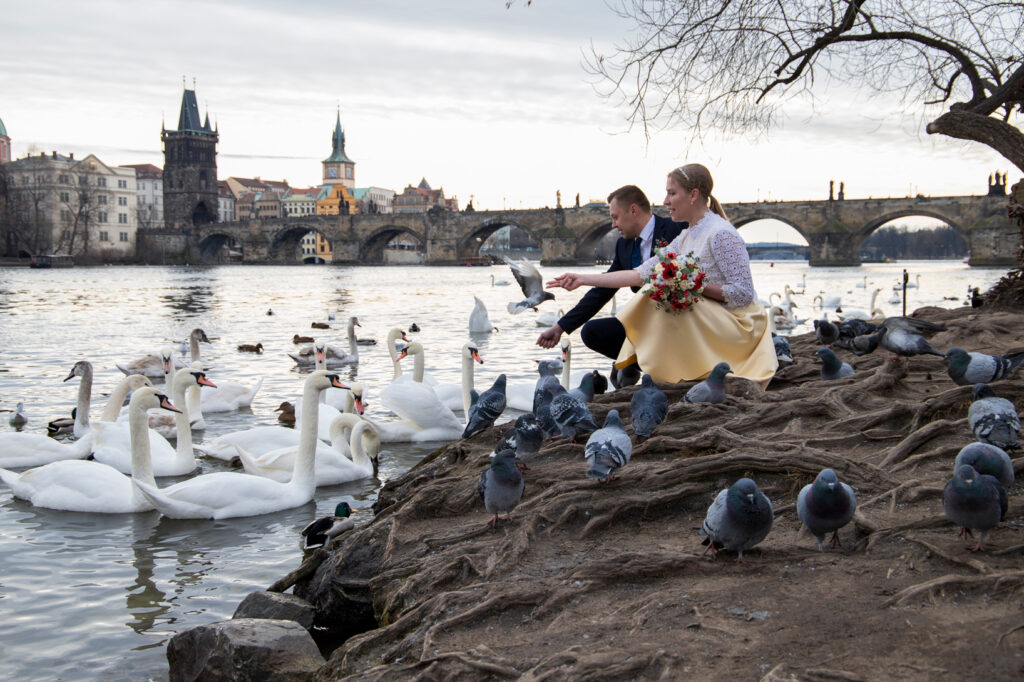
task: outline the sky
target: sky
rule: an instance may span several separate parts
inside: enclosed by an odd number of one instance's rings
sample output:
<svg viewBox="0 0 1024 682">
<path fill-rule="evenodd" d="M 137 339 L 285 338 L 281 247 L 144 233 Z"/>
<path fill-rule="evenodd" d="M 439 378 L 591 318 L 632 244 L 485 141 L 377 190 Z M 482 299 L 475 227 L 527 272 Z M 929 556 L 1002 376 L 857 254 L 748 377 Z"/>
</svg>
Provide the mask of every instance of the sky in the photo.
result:
<svg viewBox="0 0 1024 682">
<path fill-rule="evenodd" d="M 356 163 L 356 185 L 402 189 L 423 179 L 479 209 L 553 207 L 559 190 L 564 204 L 603 198 L 618 185 L 637 184 L 660 204 L 667 170 L 687 162 L 704 163 L 715 177 L 715 194 L 722 202 L 827 199 L 829 180 L 844 181 L 847 198 L 985 194 L 990 172 L 1012 170 L 1007 161 L 984 146 L 924 134 L 924 121 L 902 113 L 897 105 L 839 85 L 816 91 L 816 102 L 794 101 L 785 107 L 782 125 L 762 138 L 709 136 L 702 146 L 688 146 L 688 130 L 659 131 L 647 140 L 640 129 L 630 130 L 623 105 L 602 96 L 583 64 L 591 47 L 606 53 L 632 29 L 631 24 L 597 0 L 540 0 L 507 8 L 504 0 L 318 0 L 272 1 L 104 0 L 7 0 L 1 5 L 5 23 L 0 49 L 0 115 L 11 139 L 14 157 L 38 151 L 96 155 L 107 164 L 150 163 L 163 166 L 159 126 L 176 127 L 183 86 L 195 87 L 200 107 L 219 127 L 218 175 L 285 179 L 296 188 L 320 183 L 339 106 L 349 155 Z M 740 232 L 750 241 L 757 231 L 751 227 Z M 775 239 L 775 226 L 758 238 Z"/>
</svg>

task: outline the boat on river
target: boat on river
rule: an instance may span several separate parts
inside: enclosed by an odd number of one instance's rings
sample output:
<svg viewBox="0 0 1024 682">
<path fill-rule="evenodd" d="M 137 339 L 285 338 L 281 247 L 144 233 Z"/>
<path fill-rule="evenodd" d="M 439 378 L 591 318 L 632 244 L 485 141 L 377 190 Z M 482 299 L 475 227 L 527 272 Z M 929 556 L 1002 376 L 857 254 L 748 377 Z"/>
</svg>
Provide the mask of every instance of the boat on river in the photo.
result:
<svg viewBox="0 0 1024 682">
<path fill-rule="evenodd" d="M 44 255 L 32 256 L 29 266 L 31 268 L 56 268 L 73 267 L 74 263 L 71 255 L 55 254 L 48 254 Z"/>
</svg>

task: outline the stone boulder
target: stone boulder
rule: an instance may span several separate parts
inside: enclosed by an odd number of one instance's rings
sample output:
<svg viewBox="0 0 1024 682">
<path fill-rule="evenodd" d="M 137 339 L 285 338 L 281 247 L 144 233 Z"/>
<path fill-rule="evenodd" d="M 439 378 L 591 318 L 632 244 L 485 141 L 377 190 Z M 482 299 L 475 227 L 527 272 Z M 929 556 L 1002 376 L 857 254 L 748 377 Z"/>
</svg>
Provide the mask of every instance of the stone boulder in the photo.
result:
<svg viewBox="0 0 1024 682">
<path fill-rule="evenodd" d="M 167 655 L 171 682 L 202 680 L 206 682 L 244 682 L 260 680 L 274 680 L 278 682 L 296 682 L 310 680 L 317 669 L 324 665 L 325 661 L 307 630 L 294 621 L 245 618 L 218 622 L 196 627 L 175 635 L 168 644 Z"/>
<path fill-rule="evenodd" d="M 257 591 L 246 596 L 235 610 L 232 619 L 248 618 L 295 621 L 308 631 L 313 625 L 315 613 L 313 606 L 303 599 L 294 595 L 273 592 Z"/>
</svg>

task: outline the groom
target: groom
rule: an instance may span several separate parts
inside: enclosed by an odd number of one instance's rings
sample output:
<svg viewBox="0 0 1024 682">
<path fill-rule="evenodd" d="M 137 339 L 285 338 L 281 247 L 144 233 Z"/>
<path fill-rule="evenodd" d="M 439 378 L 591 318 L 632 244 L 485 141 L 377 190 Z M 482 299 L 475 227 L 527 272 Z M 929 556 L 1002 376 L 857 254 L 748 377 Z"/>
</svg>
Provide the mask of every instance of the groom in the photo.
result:
<svg viewBox="0 0 1024 682">
<path fill-rule="evenodd" d="M 653 214 L 650 202 L 642 190 L 634 185 L 626 185 L 612 192 L 608 197 L 609 211 L 613 228 L 618 229 L 621 235 L 615 245 L 615 254 L 608 272 L 634 268 L 652 256 L 652 250 L 658 243 L 671 241 L 687 226 Z M 584 295 L 580 301 L 554 325 L 542 332 L 536 341 L 537 345 L 546 348 L 554 347 L 563 333 L 570 334 L 582 325 L 580 336 L 585 345 L 595 351 L 615 360 L 625 339 L 625 329 L 616 317 L 591 318 L 612 298 L 616 290 L 612 288 L 594 287 Z M 636 383 L 640 376 L 640 368 L 635 364 L 618 371 L 613 370 L 612 382 L 617 387 L 628 386 Z"/>
</svg>

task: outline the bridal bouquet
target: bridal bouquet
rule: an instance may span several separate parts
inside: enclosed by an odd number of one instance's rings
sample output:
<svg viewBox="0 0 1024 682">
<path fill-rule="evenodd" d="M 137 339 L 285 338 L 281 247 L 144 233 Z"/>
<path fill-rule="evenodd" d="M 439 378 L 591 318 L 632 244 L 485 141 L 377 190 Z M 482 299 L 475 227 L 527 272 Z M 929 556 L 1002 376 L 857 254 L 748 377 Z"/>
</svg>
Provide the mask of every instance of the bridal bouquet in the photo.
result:
<svg viewBox="0 0 1024 682">
<path fill-rule="evenodd" d="M 642 292 L 655 302 L 658 308 L 670 313 L 675 313 L 686 310 L 697 303 L 702 297 L 706 275 L 699 267 L 699 258 L 695 257 L 692 251 L 682 257 L 664 247 L 654 250 L 660 261 L 654 268 L 647 287 Z"/>
</svg>

